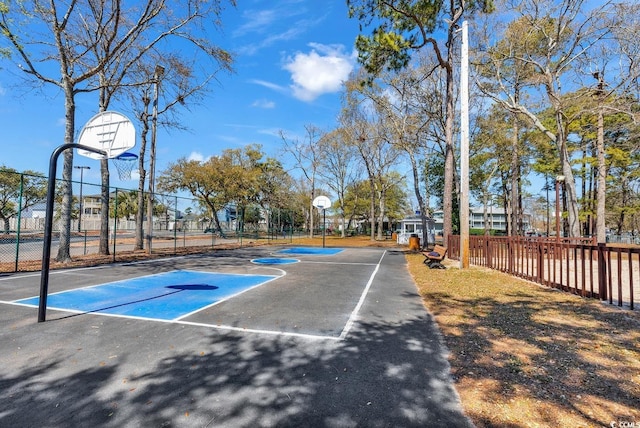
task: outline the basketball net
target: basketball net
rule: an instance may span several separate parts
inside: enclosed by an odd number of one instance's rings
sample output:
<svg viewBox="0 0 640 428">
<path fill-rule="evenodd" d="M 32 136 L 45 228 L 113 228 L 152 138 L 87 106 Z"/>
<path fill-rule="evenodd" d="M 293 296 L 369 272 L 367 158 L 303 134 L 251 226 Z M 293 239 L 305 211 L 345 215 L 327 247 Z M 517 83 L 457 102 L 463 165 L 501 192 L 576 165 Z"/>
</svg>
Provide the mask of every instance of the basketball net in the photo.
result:
<svg viewBox="0 0 640 428">
<path fill-rule="evenodd" d="M 132 153 L 125 152 L 114 158 L 112 160 L 116 167 L 118 174 L 119 180 L 130 180 L 131 178 L 132 172 L 136 165 L 138 158 L 138 156 Z"/>
</svg>

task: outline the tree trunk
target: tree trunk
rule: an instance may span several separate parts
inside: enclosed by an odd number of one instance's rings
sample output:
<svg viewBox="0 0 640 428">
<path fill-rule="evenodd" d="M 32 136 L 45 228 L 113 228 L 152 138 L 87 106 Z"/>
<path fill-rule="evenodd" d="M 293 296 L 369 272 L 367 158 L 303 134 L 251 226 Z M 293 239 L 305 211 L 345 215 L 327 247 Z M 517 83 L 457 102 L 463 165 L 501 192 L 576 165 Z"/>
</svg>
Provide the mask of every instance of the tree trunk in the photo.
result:
<svg viewBox="0 0 640 428">
<path fill-rule="evenodd" d="M 427 207 L 425 206 L 424 199 L 420 190 L 419 179 L 419 174 L 415 157 L 413 150 L 408 150 L 408 152 L 412 170 L 414 192 L 416 199 L 418 203 L 418 207 L 420 211 L 421 222 L 422 228 L 422 246 L 425 247 L 429 244 L 428 240 L 427 219 Z"/>
<path fill-rule="evenodd" d="M 149 131 L 149 127 L 148 120 L 149 116 L 147 112 L 149 104 L 147 101 L 144 107 L 144 112 L 142 113 L 140 122 L 142 126 L 140 141 L 139 157 L 138 161 L 139 165 L 139 172 L 138 193 L 137 197 L 138 201 L 138 205 L 136 213 L 136 219 L 135 242 L 134 250 L 144 250 L 144 232 L 145 194 L 144 190 L 146 178 L 146 171 L 144 162 L 146 151 L 147 136 Z"/>
<path fill-rule="evenodd" d="M 506 225 L 505 223 L 506 233 L 508 236 L 512 236 L 514 229 L 512 219 L 513 221 L 513 214 L 512 199 L 509 192 L 510 187 L 505 184 L 506 189 L 504 198 L 505 200 L 505 207 L 504 205 Z"/>
<path fill-rule="evenodd" d="M 595 221 L 596 223 L 596 212 L 597 208 L 596 206 L 597 202 L 594 187 L 596 183 L 598 171 L 597 165 L 595 168 L 592 166 L 588 166 L 589 170 L 588 179 L 588 196 L 589 204 L 588 227 L 588 235 L 593 237 L 596 232 Z M 592 148 L 591 156 L 597 159 L 597 148 Z"/>
<path fill-rule="evenodd" d="M 217 211 L 214 206 L 213 208 L 212 206 L 212 219 L 215 224 L 215 226 L 216 228 L 222 237 L 222 233 L 223 234 L 219 218 L 218 219 Z"/>
<path fill-rule="evenodd" d="M 501 182 L 502 192 L 501 199 L 502 207 L 505 213 L 505 219 L 506 223 L 505 225 L 507 234 L 509 231 L 511 226 L 510 223 L 510 217 L 508 214 L 510 211 L 510 202 L 509 191 L 506 177 L 502 174 Z"/>
<path fill-rule="evenodd" d="M 71 261 L 70 250 L 71 217 L 72 209 L 72 182 L 73 160 L 73 149 L 66 149 L 63 155 L 62 184 L 61 219 L 61 225 L 59 239 L 59 247 L 55 261 L 66 263 Z M 75 122 L 75 103 L 72 84 L 65 81 L 65 133 L 64 140 L 65 144 L 70 144 L 74 142 Z M 56 180 L 55 176 L 49 179 Z"/>
<path fill-rule="evenodd" d="M 567 202 L 567 207 L 568 233 L 570 237 L 576 237 L 580 236 L 580 231 L 579 216 L 575 183 L 564 135 L 559 138 L 560 146 L 560 156 L 564 178 L 565 197 Z"/>
<path fill-rule="evenodd" d="M 313 217 L 314 213 L 314 209 L 313 202 L 315 198 L 315 179 L 316 178 L 312 177 L 311 182 L 311 198 L 309 208 L 309 237 L 313 239 L 314 229 L 313 231 L 314 225 L 314 221 Z"/>
<path fill-rule="evenodd" d="M 484 236 L 490 236 L 489 216 L 488 209 L 489 196 L 488 192 L 483 192 L 483 214 L 484 232 Z"/>
<path fill-rule="evenodd" d="M 455 170 L 454 161 L 454 153 L 453 132 L 455 108 L 454 105 L 454 92 L 453 71 L 450 66 L 446 68 L 446 83 L 445 138 L 444 186 L 443 203 L 443 245 L 447 246 L 448 238 L 452 233 L 453 188 Z M 448 57 L 452 56 L 450 48 Z M 449 63 L 452 64 L 451 57 Z"/>
<path fill-rule="evenodd" d="M 386 193 L 383 189 L 380 191 L 379 206 L 378 224 L 377 237 L 378 241 L 383 239 L 383 231 L 384 217 L 386 209 L 385 207 Z"/>
<path fill-rule="evenodd" d="M 370 177 L 371 198 L 370 196 L 370 240 L 375 242 L 375 202 L 376 196 L 375 181 Z"/>
<path fill-rule="evenodd" d="M 135 239 L 134 250 L 143 250 L 144 248 L 143 229 L 144 231 L 144 220 L 145 196 L 144 191 L 145 177 L 145 173 L 144 169 L 140 169 L 139 186 L 138 184 L 137 200 L 138 206 L 136 212 L 135 235 Z M 141 155 L 138 161 L 142 168 L 143 163 Z"/>
<path fill-rule="evenodd" d="M 110 179 L 108 165 L 108 159 L 101 159 L 100 163 L 101 173 L 101 202 L 100 225 L 99 254 L 104 255 L 110 255 L 109 246 L 109 201 L 110 197 L 109 187 Z"/>
<path fill-rule="evenodd" d="M 516 116 L 512 116 L 513 123 L 512 148 L 510 169 L 511 173 L 510 181 L 511 189 L 510 199 L 511 199 L 510 205 L 511 209 L 510 216 L 510 221 L 511 227 L 509 231 L 509 236 L 518 236 L 520 231 L 518 226 L 519 224 L 518 218 L 519 210 L 517 210 L 519 197 L 518 187 L 519 171 L 518 164 L 519 166 L 519 153 L 518 149 L 519 137 L 518 133 L 519 129 Z"/>
<path fill-rule="evenodd" d="M 522 179 L 521 169 L 519 165 L 517 175 L 518 175 L 517 186 L 518 191 L 517 210 L 517 221 L 518 235 L 523 236 L 525 232 L 524 227 L 524 215 L 523 202 Z"/>
<path fill-rule="evenodd" d="M 577 195 L 574 176 L 572 170 L 566 142 L 566 131 L 564 125 L 564 115 L 559 101 L 554 101 L 555 118 L 556 126 L 556 137 L 555 142 L 558 148 L 560 163 L 564 180 L 565 198 L 567 202 L 568 237 L 576 237 L 580 236 L 579 212 L 578 210 Z M 547 93 L 550 100 L 558 100 L 561 98 L 552 90 L 553 86 L 549 83 L 547 86 Z"/>
<path fill-rule="evenodd" d="M 100 218 L 99 253 L 101 255 L 109 255 L 109 178 L 108 159 L 101 159 L 100 163 L 101 179 L 101 194 L 100 203 L 101 201 Z M 109 99 L 106 89 L 106 83 L 104 80 L 104 76 L 101 72 L 100 76 L 102 87 L 99 98 L 99 111 L 104 112 L 108 109 Z"/>
</svg>

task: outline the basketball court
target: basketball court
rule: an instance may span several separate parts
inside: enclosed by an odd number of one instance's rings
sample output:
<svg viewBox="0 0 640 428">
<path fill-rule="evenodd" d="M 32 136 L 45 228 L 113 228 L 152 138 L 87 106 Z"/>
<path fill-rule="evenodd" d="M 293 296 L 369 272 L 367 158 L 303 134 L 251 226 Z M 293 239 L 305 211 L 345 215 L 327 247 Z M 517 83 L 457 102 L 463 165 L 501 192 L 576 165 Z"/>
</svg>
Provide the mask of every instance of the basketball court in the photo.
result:
<svg viewBox="0 0 640 428">
<path fill-rule="evenodd" d="M 50 271 L 47 304 L 47 320 L 52 320 L 77 315 L 113 316 L 150 321 L 185 323 L 221 329 L 237 329 L 268 334 L 302 335 L 328 339 L 339 339 L 345 337 L 376 273 L 383 254 L 379 250 L 290 247 L 267 250 L 253 249 L 222 251 L 211 254 L 145 262 L 56 271 Z M 6 279 L 0 278 L 0 302 L 37 309 L 39 304 L 37 275 L 25 274 Z M 11 287 L 2 286 L 10 281 Z"/>
<path fill-rule="evenodd" d="M 40 272 L 0 275 L 0 426 L 206 427 L 391 426 L 472 426 L 464 415 L 450 377 L 446 355 L 436 326 L 424 307 L 409 276 L 403 251 L 374 248 L 312 249 L 273 246 L 245 248 L 184 257 L 50 272 L 46 322 L 37 322 Z"/>
<path fill-rule="evenodd" d="M 372 248 L 254 247 L 148 261 L 49 271 L 55 179 L 48 180 L 42 272 L 0 275 L 0 426 L 201 427 L 240 427 L 473 426 L 463 413 L 451 377 L 445 352 L 437 328 L 426 310 L 407 271 L 404 252 Z M 127 118 L 115 112 L 103 112 L 90 120 L 81 133 L 78 144 L 69 143 L 56 148 L 51 156 L 49 177 L 56 177 L 57 159 L 64 150 L 75 147 L 81 155 L 114 161 L 121 179 L 129 174 L 136 155 L 125 155 L 135 144 L 135 131 Z M 313 204 L 324 212 L 330 202 L 319 197 Z"/>
</svg>

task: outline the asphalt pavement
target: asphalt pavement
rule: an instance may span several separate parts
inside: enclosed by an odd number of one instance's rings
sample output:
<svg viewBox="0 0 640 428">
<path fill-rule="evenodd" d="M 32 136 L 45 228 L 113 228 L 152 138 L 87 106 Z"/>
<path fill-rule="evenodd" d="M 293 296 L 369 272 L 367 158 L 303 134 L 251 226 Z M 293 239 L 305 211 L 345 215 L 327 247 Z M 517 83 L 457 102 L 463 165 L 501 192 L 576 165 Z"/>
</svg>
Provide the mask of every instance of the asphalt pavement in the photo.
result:
<svg viewBox="0 0 640 428">
<path fill-rule="evenodd" d="M 341 254 L 319 257 L 301 255 L 297 264 L 268 267 L 252 264 L 251 259 L 274 256 L 274 248 L 257 247 L 140 263 L 51 272 L 50 293 L 181 268 L 247 274 L 278 272 L 279 278 L 175 322 L 49 310 L 46 322 L 38 323 L 36 308 L 11 303 L 38 294 L 39 274 L 2 274 L 0 282 L 0 427 L 472 427 L 462 410 L 451 379 L 446 350 L 434 321 L 425 309 L 407 270 L 403 251 L 378 249 L 347 249 Z"/>
</svg>

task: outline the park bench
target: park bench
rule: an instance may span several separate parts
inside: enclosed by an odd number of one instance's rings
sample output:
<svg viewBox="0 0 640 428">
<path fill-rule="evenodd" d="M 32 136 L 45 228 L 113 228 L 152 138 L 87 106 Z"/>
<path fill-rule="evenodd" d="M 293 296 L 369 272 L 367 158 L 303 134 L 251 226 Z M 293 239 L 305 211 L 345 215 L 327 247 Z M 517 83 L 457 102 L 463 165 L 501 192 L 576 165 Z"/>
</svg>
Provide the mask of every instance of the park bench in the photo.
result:
<svg viewBox="0 0 640 428">
<path fill-rule="evenodd" d="M 429 268 L 434 269 L 445 269 L 445 266 L 441 263 L 446 256 L 447 251 L 447 247 L 442 246 L 436 244 L 432 250 L 428 251 L 422 251 L 422 253 L 425 258 L 424 262 Z"/>
</svg>

